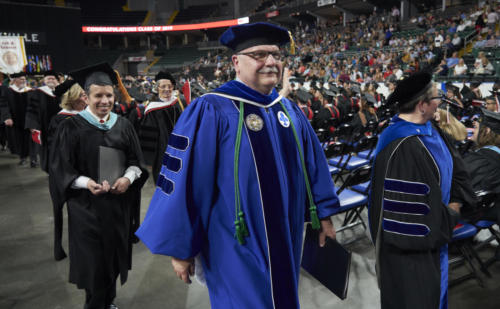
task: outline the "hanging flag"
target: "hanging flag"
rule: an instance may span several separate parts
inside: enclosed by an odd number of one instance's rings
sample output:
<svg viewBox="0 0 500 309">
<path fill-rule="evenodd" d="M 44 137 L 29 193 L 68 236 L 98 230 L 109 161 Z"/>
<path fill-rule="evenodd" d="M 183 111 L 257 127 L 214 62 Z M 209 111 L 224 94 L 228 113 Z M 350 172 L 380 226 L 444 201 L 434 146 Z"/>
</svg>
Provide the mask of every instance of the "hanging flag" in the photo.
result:
<svg viewBox="0 0 500 309">
<path fill-rule="evenodd" d="M 188 81 L 187 79 L 182 88 L 182 91 L 186 101 L 186 104 L 189 105 L 191 100 L 191 89 L 189 79 Z"/>
<path fill-rule="evenodd" d="M 20 72 L 27 65 L 27 61 L 24 43 L 24 40 L 22 36 L 0 36 L 0 72 L 7 74 L 11 74 Z"/>
</svg>

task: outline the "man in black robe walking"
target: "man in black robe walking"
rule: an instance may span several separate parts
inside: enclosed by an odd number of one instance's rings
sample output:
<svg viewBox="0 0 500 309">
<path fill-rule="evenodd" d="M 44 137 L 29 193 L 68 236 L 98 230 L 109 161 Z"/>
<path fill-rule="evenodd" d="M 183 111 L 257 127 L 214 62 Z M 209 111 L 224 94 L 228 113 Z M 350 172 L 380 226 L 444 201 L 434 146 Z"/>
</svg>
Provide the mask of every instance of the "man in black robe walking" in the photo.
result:
<svg viewBox="0 0 500 309">
<path fill-rule="evenodd" d="M 61 122 L 55 135 L 49 175 L 51 186 L 51 193 L 55 208 L 60 207 L 67 201 L 68 217 L 70 272 L 70 281 L 86 291 L 85 309 L 117 308 L 112 303 L 116 295 L 116 280 L 119 274 L 123 285 L 127 279 L 127 274 L 131 266 L 131 258 L 132 236 L 138 224 L 139 219 L 135 210 L 139 209 L 140 197 L 140 190 L 149 175 L 143 167 L 143 160 L 138 139 L 133 127 L 129 121 L 111 112 L 114 102 L 113 85 L 117 83 L 117 74 L 105 63 L 70 73 L 84 89 L 88 97 L 87 108 L 78 114 Z"/>
<path fill-rule="evenodd" d="M 49 159 L 48 140 L 48 130 L 51 119 L 61 110 L 59 103 L 59 99 L 53 94 L 58 82 L 55 71 L 48 71 L 44 73 L 43 82 L 44 86 L 40 87 L 35 90 L 30 92 L 28 98 L 28 102 L 25 127 L 32 132 L 39 131 L 41 143 L 40 148 L 40 163 L 43 171 L 48 172 Z"/>
</svg>

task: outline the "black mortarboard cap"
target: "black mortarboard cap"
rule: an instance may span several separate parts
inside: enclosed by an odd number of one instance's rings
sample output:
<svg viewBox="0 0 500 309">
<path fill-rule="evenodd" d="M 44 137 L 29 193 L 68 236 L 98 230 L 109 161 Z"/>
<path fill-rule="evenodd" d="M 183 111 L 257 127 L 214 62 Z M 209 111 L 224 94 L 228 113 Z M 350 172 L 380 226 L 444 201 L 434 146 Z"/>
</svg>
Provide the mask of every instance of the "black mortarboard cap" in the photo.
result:
<svg viewBox="0 0 500 309">
<path fill-rule="evenodd" d="M 470 85 L 471 88 L 476 88 L 480 86 L 481 84 L 481 82 L 475 81 L 473 82 L 471 82 Z"/>
<path fill-rule="evenodd" d="M 128 92 L 131 97 L 137 102 L 141 103 L 145 101 L 147 101 L 147 96 L 143 93 L 137 88 L 131 88 Z"/>
<path fill-rule="evenodd" d="M 54 95 L 59 98 L 70 89 L 73 85 L 77 83 L 75 80 L 71 79 L 67 79 L 67 80 L 57 86 L 56 87 L 54 91 Z"/>
<path fill-rule="evenodd" d="M 494 133 L 499 134 L 500 134 L 500 113 L 494 112 L 488 110 L 483 108 L 482 111 L 482 116 L 481 125 L 483 125 L 489 127 Z"/>
<path fill-rule="evenodd" d="M 22 77 L 28 75 L 24 72 L 20 72 L 16 73 L 10 74 L 10 78 L 17 78 Z"/>
<path fill-rule="evenodd" d="M 363 95 L 365 96 L 364 97 L 369 104 L 371 105 L 375 105 L 377 102 L 374 96 L 368 93 L 367 93 Z"/>
<path fill-rule="evenodd" d="M 325 89 L 324 88 L 323 94 L 324 96 L 332 98 L 336 96 L 336 94 L 332 91 Z"/>
<path fill-rule="evenodd" d="M 73 71 L 69 73 L 78 84 L 84 89 L 88 88 L 91 85 L 108 86 L 112 86 L 118 84 L 116 73 L 108 63 L 104 62 L 95 65 L 89 66 Z"/>
<path fill-rule="evenodd" d="M 296 94 L 297 99 L 302 103 L 306 103 L 308 100 L 312 98 L 312 95 L 308 92 L 301 89 L 299 89 Z"/>
<path fill-rule="evenodd" d="M 159 71 L 155 77 L 155 80 L 156 82 L 162 79 L 170 80 L 173 86 L 177 85 L 176 84 L 176 82 L 173 76 L 168 72 L 164 71 Z"/>
<path fill-rule="evenodd" d="M 236 52 L 242 51 L 247 48 L 259 45 L 276 45 L 280 46 L 290 42 L 290 37 L 288 31 L 281 27 L 265 22 L 256 22 L 258 23 L 245 24 L 233 26 L 226 30 L 220 37 L 220 43 Z"/>
<path fill-rule="evenodd" d="M 329 90 L 335 93 L 339 93 L 340 91 L 338 87 L 336 85 L 330 84 L 329 86 Z"/>
<path fill-rule="evenodd" d="M 387 103 L 388 106 L 397 105 L 401 105 L 407 102 L 409 102 L 425 93 L 431 87 L 432 75 L 427 72 L 418 72 L 413 74 L 399 82 L 394 91 L 388 98 Z"/>
<path fill-rule="evenodd" d="M 351 86 L 351 90 L 356 93 L 358 94 L 361 93 L 361 90 L 359 85 L 357 84 L 352 84 Z"/>
<path fill-rule="evenodd" d="M 43 74 L 44 77 L 48 76 L 52 76 L 56 77 L 58 76 L 56 72 L 53 70 L 47 70 L 49 71 L 44 71 Z"/>
</svg>

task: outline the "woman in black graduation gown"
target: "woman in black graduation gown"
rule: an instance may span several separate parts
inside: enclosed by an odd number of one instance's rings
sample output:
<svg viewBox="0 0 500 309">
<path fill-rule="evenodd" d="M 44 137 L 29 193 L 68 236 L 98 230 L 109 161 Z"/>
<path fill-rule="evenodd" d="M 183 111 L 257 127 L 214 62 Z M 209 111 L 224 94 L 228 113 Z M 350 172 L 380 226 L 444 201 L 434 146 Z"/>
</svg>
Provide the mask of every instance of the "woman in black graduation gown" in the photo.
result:
<svg viewBox="0 0 500 309">
<path fill-rule="evenodd" d="M 483 117 L 478 129 L 475 130 L 473 138 L 477 143 L 478 148 L 476 151 L 469 153 L 464 157 L 465 165 L 470 175 L 471 184 L 475 191 L 484 190 L 494 192 L 497 196 L 496 201 L 493 207 L 482 211 L 481 219 L 493 221 L 500 225 L 500 114 L 483 109 Z M 500 247 L 496 252 L 497 259 L 500 259 Z"/>
<path fill-rule="evenodd" d="M 368 94 L 362 96 L 360 100 L 360 110 L 355 114 L 351 123 L 352 128 L 354 133 L 364 132 L 366 126 L 371 122 L 378 122 L 378 118 L 375 111 L 374 106 L 374 97 Z M 370 99 L 370 101 L 367 100 Z"/>
</svg>

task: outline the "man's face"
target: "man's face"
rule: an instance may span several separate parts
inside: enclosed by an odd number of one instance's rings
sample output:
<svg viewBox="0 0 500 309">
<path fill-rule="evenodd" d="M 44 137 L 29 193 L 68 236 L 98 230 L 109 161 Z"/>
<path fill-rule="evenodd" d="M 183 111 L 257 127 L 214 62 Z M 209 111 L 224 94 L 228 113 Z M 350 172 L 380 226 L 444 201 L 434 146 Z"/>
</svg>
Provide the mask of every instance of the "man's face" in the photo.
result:
<svg viewBox="0 0 500 309">
<path fill-rule="evenodd" d="M 110 113 L 114 103 L 114 96 L 113 87 L 108 85 L 108 86 L 91 85 L 88 92 L 88 98 L 87 103 L 91 112 L 98 116 L 98 117 L 102 118 L 106 117 Z"/>
<path fill-rule="evenodd" d="M 23 76 L 13 79 L 13 82 L 15 86 L 22 89 L 22 88 L 26 87 L 26 77 Z"/>
<path fill-rule="evenodd" d="M 232 60 L 234 65 L 237 76 L 240 80 L 251 88 L 265 95 L 269 94 L 279 81 L 282 75 L 283 66 L 280 57 L 275 58 L 272 54 L 266 54 L 270 52 L 281 53 L 277 45 L 260 45 L 248 48 L 232 56 Z"/>
<path fill-rule="evenodd" d="M 430 102 L 423 102 L 421 112 L 423 117 L 427 122 L 427 120 L 431 120 L 434 116 L 441 101 L 441 100 L 437 98 L 438 96 L 438 90 L 434 84 L 432 92 L 432 98 L 428 101 Z"/>
<path fill-rule="evenodd" d="M 497 112 L 497 108 L 495 100 L 487 99 L 486 102 L 486 109 L 490 111 Z"/>
<path fill-rule="evenodd" d="M 51 75 L 47 75 L 49 76 L 45 76 L 43 81 L 45 85 L 52 89 L 56 89 L 54 88 L 59 84 L 58 81 L 55 76 Z"/>
<path fill-rule="evenodd" d="M 158 92 L 160 99 L 168 100 L 171 98 L 174 88 L 174 87 L 171 81 L 167 79 L 162 79 L 158 81 Z"/>
</svg>

